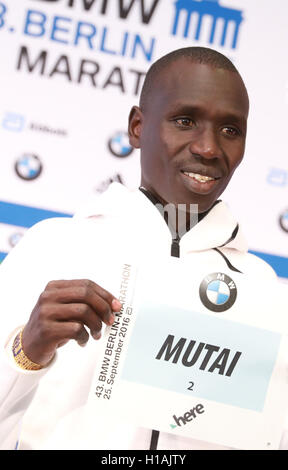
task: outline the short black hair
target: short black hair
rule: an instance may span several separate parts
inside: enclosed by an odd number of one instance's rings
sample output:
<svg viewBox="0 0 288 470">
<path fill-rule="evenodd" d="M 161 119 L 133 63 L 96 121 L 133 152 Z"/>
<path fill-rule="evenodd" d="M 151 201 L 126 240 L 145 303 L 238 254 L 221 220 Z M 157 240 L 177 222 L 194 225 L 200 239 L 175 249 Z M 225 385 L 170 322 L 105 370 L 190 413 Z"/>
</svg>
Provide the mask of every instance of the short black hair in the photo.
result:
<svg viewBox="0 0 288 470">
<path fill-rule="evenodd" d="M 180 59 L 184 58 L 194 63 L 204 64 L 216 68 L 224 69 L 239 74 L 238 70 L 231 61 L 231 60 L 221 53 L 213 49 L 202 47 L 187 47 L 185 48 L 177 49 L 163 56 L 153 63 L 146 75 L 140 96 L 140 107 L 144 111 L 146 99 L 153 86 L 154 81 L 159 73 L 169 65 Z"/>
</svg>

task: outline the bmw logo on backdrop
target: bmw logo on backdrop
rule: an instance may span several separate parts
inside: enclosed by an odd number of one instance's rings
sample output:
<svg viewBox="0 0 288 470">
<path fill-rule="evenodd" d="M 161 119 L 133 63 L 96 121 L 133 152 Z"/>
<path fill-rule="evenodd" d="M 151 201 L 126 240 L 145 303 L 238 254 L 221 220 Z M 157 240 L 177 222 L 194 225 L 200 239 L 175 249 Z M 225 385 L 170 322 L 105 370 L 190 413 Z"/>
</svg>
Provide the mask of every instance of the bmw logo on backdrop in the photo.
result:
<svg viewBox="0 0 288 470">
<path fill-rule="evenodd" d="M 287 209 L 280 215 L 279 220 L 280 227 L 283 228 L 281 229 L 288 233 L 288 209 Z"/>
<path fill-rule="evenodd" d="M 237 295 L 237 290 L 236 286 L 234 282 L 230 277 L 223 273 L 213 273 L 206 276 L 202 281 L 200 285 L 199 292 L 200 298 L 205 307 L 215 312 L 222 312 L 228 310 L 234 303 L 236 299 Z"/>
<path fill-rule="evenodd" d="M 131 146 L 129 142 L 129 138 L 127 132 L 120 131 L 116 133 L 109 139 L 108 143 L 108 147 L 111 153 L 115 156 L 120 158 L 129 156 L 133 151 L 134 150 L 132 146 Z"/>
<path fill-rule="evenodd" d="M 26 153 L 19 158 L 17 160 L 15 164 L 15 170 L 17 174 L 20 178 L 28 181 L 36 179 L 41 174 L 42 170 L 42 164 L 38 156 L 34 154 Z"/>
</svg>

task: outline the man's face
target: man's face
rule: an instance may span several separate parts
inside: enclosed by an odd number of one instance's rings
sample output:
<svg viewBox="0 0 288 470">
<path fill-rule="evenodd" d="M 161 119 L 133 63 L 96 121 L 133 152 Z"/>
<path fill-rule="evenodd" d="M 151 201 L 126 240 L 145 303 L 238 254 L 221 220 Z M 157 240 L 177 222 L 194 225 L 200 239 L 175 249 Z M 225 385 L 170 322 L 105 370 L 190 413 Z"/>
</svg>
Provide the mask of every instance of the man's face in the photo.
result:
<svg viewBox="0 0 288 470">
<path fill-rule="evenodd" d="M 186 59 L 180 59 L 168 66 L 159 74 L 149 95 L 143 112 L 135 106 L 130 115 L 129 131 L 131 144 L 141 148 L 141 165 L 142 173 L 141 184 L 159 199 L 162 203 L 187 204 L 198 204 L 199 212 L 207 211 L 224 190 L 243 157 L 245 147 L 246 127 L 249 106 L 246 90 L 238 74 L 230 71 L 215 68 L 202 64 L 195 64 Z"/>
</svg>

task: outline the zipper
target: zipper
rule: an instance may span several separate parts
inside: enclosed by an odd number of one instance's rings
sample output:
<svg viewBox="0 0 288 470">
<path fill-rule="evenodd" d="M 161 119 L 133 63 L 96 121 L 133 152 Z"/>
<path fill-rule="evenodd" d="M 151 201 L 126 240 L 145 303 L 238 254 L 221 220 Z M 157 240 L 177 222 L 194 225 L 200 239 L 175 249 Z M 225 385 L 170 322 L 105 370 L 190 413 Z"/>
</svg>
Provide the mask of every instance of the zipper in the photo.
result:
<svg viewBox="0 0 288 470">
<path fill-rule="evenodd" d="M 180 258 L 180 237 L 178 233 L 176 237 L 172 239 L 171 250 L 171 256 Z M 151 440 L 150 445 L 150 450 L 157 450 L 159 435 L 160 434 L 158 430 L 152 430 Z"/>
<path fill-rule="evenodd" d="M 178 233 L 177 233 L 176 237 L 172 238 L 171 251 L 171 256 L 180 258 L 180 237 Z M 153 429 L 151 434 L 150 445 L 150 446 L 149 450 L 157 450 L 160 431 L 156 430 Z M 151 202 L 155 205 L 158 201 L 152 194 L 143 187 L 140 187 L 139 190 L 146 195 Z"/>
<path fill-rule="evenodd" d="M 180 237 L 178 233 L 176 237 L 172 239 L 171 250 L 171 255 L 172 257 L 176 257 L 180 258 Z"/>
</svg>

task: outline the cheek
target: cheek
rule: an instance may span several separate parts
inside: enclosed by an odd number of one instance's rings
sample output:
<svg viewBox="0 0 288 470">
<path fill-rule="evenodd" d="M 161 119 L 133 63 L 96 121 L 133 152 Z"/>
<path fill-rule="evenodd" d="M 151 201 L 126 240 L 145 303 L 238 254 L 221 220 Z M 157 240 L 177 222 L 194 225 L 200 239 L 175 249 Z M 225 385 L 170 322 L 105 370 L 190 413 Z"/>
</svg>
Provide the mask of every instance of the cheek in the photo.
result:
<svg viewBox="0 0 288 470">
<path fill-rule="evenodd" d="M 241 151 L 241 153 L 237 154 L 234 159 L 234 164 L 233 166 L 234 170 L 239 166 L 243 159 L 244 154 L 245 153 Z"/>
<path fill-rule="evenodd" d="M 148 158 L 156 163 L 156 160 L 160 164 L 165 165 L 173 156 L 176 150 L 175 139 L 164 129 L 160 127 L 152 129 L 150 126 L 149 130 L 143 132 L 142 137 L 142 151 Z"/>
<path fill-rule="evenodd" d="M 160 152 L 159 154 L 164 164 L 165 162 L 169 162 L 181 152 L 185 146 L 185 144 L 181 138 L 179 140 L 179 135 L 173 131 L 170 127 L 164 127 L 161 129 L 159 129 L 159 133 L 157 136 L 157 145 Z"/>
<path fill-rule="evenodd" d="M 237 144 L 239 145 L 229 145 L 225 151 L 226 155 L 228 155 L 229 169 L 232 172 L 236 169 L 243 159 L 245 147 L 242 143 Z"/>
</svg>

